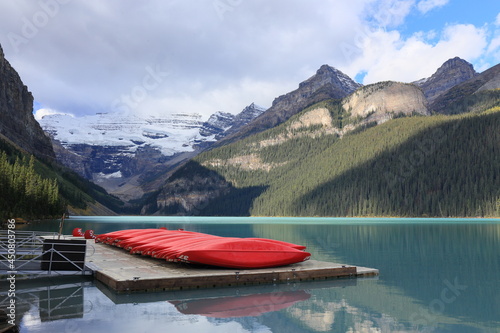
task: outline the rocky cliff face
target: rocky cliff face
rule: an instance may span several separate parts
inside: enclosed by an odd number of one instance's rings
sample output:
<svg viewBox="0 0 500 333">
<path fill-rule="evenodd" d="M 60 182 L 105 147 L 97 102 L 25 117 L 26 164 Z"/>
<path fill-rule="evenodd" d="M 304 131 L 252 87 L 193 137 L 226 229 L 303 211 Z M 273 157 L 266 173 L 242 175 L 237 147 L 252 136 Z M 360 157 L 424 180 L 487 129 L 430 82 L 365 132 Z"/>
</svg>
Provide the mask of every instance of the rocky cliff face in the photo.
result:
<svg viewBox="0 0 500 333">
<path fill-rule="evenodd" d="M 388 81 L 374 84 L 359 89 L 344 100 L 342 104 L 345 111 L 349 112 L 352 117 L 357 117 L 365 119 L 368 121 L 375 121 L 379 123 L 386 121 L 399 114 L 408 115 L 414 114 L 429 115 L 426 104 L 426 99 L 421 89 L 411 84 Z"/>
<path fill-rule="evenodd" d="M 265 130 L 276 126 L 285 121 L 305 108 L 318 102 L 329 99 L 340 99 L 349 95 L 361 86 L 346 75 L 340 71 L 327 65 L 323 65 L 317 70 L 316 74 L 299 84 L 299 88 L 285 95 L 280 96 L 274 100 L 272 106 L 248 125 L 244 126 L 237 132 L 220 141 L 220 144 L 225 144 L 236 141 L 242 138 Z"/>
<path fill-rule="evenodd" d="M 204 137 L 208 137 L 212 136 L 213 141 L 221 140 L 223 138 L 233 133 L 238 132 L 241 128 L 249 123 L 264 112 L 267 110 L 253 103 L 243 109 L 239 114 L 235 115 L 223 112 L 217 112 L 210 116 L 209 120 L 203 124 L 203 125 L 200 129 L 200 134 Z"/>
<path fill-rule="evenodd" d="M 376 123 L 380 124 L 397 116 L 426 115 L 430 114 L 426 106 L 426 99 L 421 89 L 412 84 L 387 81 L 365 86 L 359 89 L 338 103 L 342 104 L 344 124 L 340 124 L 338 120 L 339 116 L 323 104 L 311 107 L 295 116 L 280 126 L 281 130 L 277 131 L 272 135 L 268 135 L 265 139 L 251 144 L 244 149 L 245 154 L 234 156 L 228 159 L 214 159 L 206 161 L 201 165 L 208 167 L 214 167 L 218 168 L 230 166 L 249 171 L 260 170 L 268 172 L 287 163 L 271 163 L 263 161 L 260 156 L 260 150 L 268 147 L 281 145 L 291 140 L 299 140 L 303 138 L 318 138 L 325 135 L 335 135 L 340 137 L 364 125 Z"/>
<path fill-rule="evenodd" d="M 20 147 L 40 158 L 52 160 L 55 156 L 50 139 L 44 132 L 33 116 L 33 96 L 28 90 L 15 70 L 5 58 L 0 45 L 0 134 L 4 136 Z"/>
<path fill-rule="evenodd" d="M 470 63 L 458 57 L 456 57 L 445 62 L 430 78 L 423 79 L 413 83 L 420 87 L 421 87 L 428 101 L 431 103 L 438 97 L 453 87 L 474 77 L 478 74 Z"/>
<path fill-rule="evenodd" d="M 200 129 L 200 135 L 207 137 L 214 136 L 215 139 L 222 134 L 231 127 L 235 116 L 233 114 L 219 111 L 211 115 L 207 121 L 203 123 L 202 127 Z"/>
<path fill-rule="evenodd" d="M 103 187 L 109 192 L 126 201 L 139 198 L 144 194 L 143 185 L 158 176 L 165 173 L 181 161 L 193 157 L 192 152 L 178 153 L 171 156 L 165 156 L 157 148 L 147 145 L 139 147 L 131 154 L 130 147 L 126 146 L 79 144 L 73 144 L 66 148 L 57 140 L 53 140 L 53 146 L 58 161 L 84 177 Z"/>
<path fill-rule="evenodd" d="M 496 89 L 500 89 L 500 64 L 499 64 L 473 77 L 466 81 L 451 88 L 437 97 L 429 106 L 430 110 L 440 113 L 450 113 L 450 107 L 464 99 L 466 96 L 476 96 L 479 92 L 493 91 Z M 494 102 L 492 106 L 497 105 Z"/>
<path fill-rule="evenodd" d="M 265 112 L 266 108 L 257 105 L 253 103 L 243 109 L 240 113 L 235 116 L 232 122 L 231 127 L 227 129 L 224 133 L 224 135 L 217 138 L 219 140 L 226 136 L 230 135 L 239 131 L 243 127 Z"/>
</svg>

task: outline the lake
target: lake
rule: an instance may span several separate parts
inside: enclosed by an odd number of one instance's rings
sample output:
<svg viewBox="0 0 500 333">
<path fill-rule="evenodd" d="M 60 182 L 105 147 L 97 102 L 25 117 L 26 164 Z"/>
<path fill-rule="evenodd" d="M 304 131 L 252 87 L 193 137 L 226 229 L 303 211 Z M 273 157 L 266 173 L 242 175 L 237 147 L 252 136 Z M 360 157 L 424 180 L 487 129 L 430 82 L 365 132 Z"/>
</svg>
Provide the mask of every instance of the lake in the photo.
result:
<svg viewBox="0 0 500 333">
<path fill-rule="evenodd" d="M 70 234 L 73 228 L 93 229 L 96 234 L 127 228 L 145 228 L 166 227 L 170 229 L 180 228 L 224 236 L 271 238 L 306 245 L 313 259 L 376 268 L 380 270 L 380 276 L 372 278 L 342 279 L 261 286 L 224 288 L 203 290 L 128 294 L 116 294 L 97 282 L 79 277 L 57 279 L 50 283 L 18 283 L 18 318 L 22 332 L 231 332 L 468 332 L 500 332 L 500 219 L 291 218 L 149 217 L 76 217 L 65 220 L 64 233 Z M 19 229 L 58 231 L 58 221 L 19 227 Z M 5 289 L 2 287 L 0 301 L 5 301 Z"/>
</svg>

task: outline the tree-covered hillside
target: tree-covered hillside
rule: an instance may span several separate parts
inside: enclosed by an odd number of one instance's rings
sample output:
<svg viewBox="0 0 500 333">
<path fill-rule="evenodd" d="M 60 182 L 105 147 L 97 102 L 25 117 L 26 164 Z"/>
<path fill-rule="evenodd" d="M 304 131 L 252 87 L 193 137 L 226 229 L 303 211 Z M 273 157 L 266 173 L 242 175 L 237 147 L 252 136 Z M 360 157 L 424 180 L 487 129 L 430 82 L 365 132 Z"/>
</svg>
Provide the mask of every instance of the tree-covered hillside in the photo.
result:
<svg viewBox="0 0 500 333">
<path fill-rule="evenodd" d="M 42 161 L 23 151 L 4 139 L 0 138 L 0 219 L 19 218 L 29 219 L 60 218 L 67 208 L 83 210 L 88 209 L 89 205 L 100 204 L 114 210 L 119 210 L 124 203 L 106 193 L 102 188 L 82 178 L 72 171 L 51 161 Z"/>
<path fill-rule="evenodd" d="M 51 217 L 61 214 L 64 210 L 57 183 L 55 179 L 45 179 L 35 172 L 33 155 L 29 160 L 25 159 L 22 160 L 18 158 L 12 164 L 9 160 L 6 153 L 3 150 L 0 154 L 0 187 L 2 191 L 0 202 L 0 211 L 3 218 L 23 216 L 28 217 L 36 216 L 43 217 Z"/>
<path fill-rule="evenodd" d="M 319 124 L 290 131 L 290 124 L 304 113 L 275 128 L 230 145 L 201 154 L 194 160 L 202 166 L 216 171 L 234 186 L 231 192 L 214 200 L 200 213 L 216 215 L 229 215 L 228 206 L 232 215 L 314 216 L 500 216 L 500 108 L 496 107 L 484 112 L 474 112 L 455 116 L 405 117 L 394 119 L 380 125 L 371 127 L 370 123 L 339 138 L 339 134 L 318 134 Z M 232 203 L 236 193 L 239 201 L 248 202 L 236 213 Z M 333 120 L 342 117 L 332 103 L 329 107 Z"/>
</svg>

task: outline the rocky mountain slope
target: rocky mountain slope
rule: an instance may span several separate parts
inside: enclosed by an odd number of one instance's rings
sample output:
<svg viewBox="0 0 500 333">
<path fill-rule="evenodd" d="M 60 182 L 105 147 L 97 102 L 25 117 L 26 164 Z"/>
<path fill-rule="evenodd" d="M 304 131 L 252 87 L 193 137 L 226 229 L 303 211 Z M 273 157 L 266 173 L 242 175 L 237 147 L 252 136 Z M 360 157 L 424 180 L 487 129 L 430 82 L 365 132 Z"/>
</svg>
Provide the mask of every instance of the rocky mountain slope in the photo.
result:
<svg viewBox="0 0 500 333">
<path fill-rule="evenodd" d="M 156 197 L 156 202 L 148 206 L 148 213 L 194 215 L 316 216 L 497 216 L 500 212 L 500 182 L 499 155 L 495 153 L 500 147 L 500 107 L 469 115 L 447 116 L 405 117 L 391 120 L 362 131 L 351 131 L 340 138 L 336 133 L 319 133 L 317 123 L 307 126 L 308 114 L 326 120 L 324 108 L 320 105 L 270 131 L 263 132 L 232 144 L 200 154 L 187 166 L 178 170 Z M 285 137 L 291 127 L 300 131 L 301 135 L 284 140 L 275 139 Z"/>
<path fill-rule="evenodd" d="M 456 57 L 445 62 L 431 77 L 414 82 L 418 86 L 422 89 L 428 101 L 431 103 L 442 94 L 449 90 L 451 88 L 478 75 L 471 64 L 464 60 L 458 57 Z"/>
<path fill-rule="evenodd" d="M 365 86 L 361 88 L 343 100 L 342 105 L 344 109 L 350 113 L 351 117 L 356 117 L 367 118 L 368 121 L 375 121 L 379 124 L 394 117 L 394 115 L 409 115 L 413 114 L 428 115 L 430 114 L 427 108 L 427 102 L 422 90 L 412 84 L 408 84 L 388 81 Z"/>
<path fill-rule="evenodd" d="M 216 148 L 209 156 L 216 155 L 215 159 L 201 157 L 201 164 L 197 166 L 194 161 L 188 166 L 183 167 L 169 179 L 156 198 L 154 205 L 160 214 L 193 214 L 205 208 L 211 200 L 234 192 L 227 180 L 213 172 L 206 172 L 204 168 L 219 170 L 234 169 L 244 172 L 260 172 L 271 173 L 278 169 L 287 167 L 307 156 L 308 152 L 298 153 L 299 148 L 295 147 L 309 140 L 319 140 L 326 136 L 331 137 L 325 141 L 327 146 L 339 138 L 356 130 L 365 128 L 374 124 L 380 124 L 395 117 L 418 115 L 428 115 L 425 97 L 420 89 L 414 85 L 395 82 L 384 82 L 362 87 L 342 100 L 329 99 L 315 104 L 301 111 L 277 127 L 249 137 L 229 145 L 232 152 L 227 158 L 219 158 Z M 239 184 L 241 180 L 229 179 L 230 182 Z M 277 160 L 272 156 L 281 154 L 282 158 Z M 153 211 L 150 204 L 144 211 Z M 233 203 L 234 208 L 243 204 Z M 259 192 L 258 186 L 251 191 Z M 206 179 L 199 174 L 209 175 Z M 221 147 L 220 150 L 225 151 L 225 147 Z M 204 186 L 210 184 L 209 188 Z"/>
<path fill-rule="evenodd" d="M 468 106 L 458 113 L 474 112 L 475 118 L 460 117 L 430 116 L 429 104 L 423 90 L 415 85 L 388 81 L 362 87 L 342 99 L 326 99 L 302 109 L 279 125 L 249 136 L 248 128 L 259 129 L 253 125 L 266 116 L 279 122 L 282 110 L 278 109 L 276 115 L 270 114 L 274 106 L 244 128 L 243 138 L 216 148 L 199 155 L 185 167 L 180 168 L 148 204 L 146 212 L 155 214 L 262 215 L 381 215 L 388 214 L 416 216 L 449 216 L 493 214 L 500 209 L 500 194 L 498 190 L 498 168 L 490 168 L 498 163 L 498 129 L 500 98 L 497 88 L 498 66 L 455 85 L 446 83 L 444 79 L 436 81 L 445 87 L 435 101 L 447 96 L 447 105 L 440 113 L 452 113 L 449 108 L 454 104 Z M 447 188 L 447 179 L 455 179 L 457 184 L 470 181 L 485 184 L 480 191 L 472 189 L 467 194 L 470 204 L 466 205 L 461 190 Z M 453 65 L 462 66 L 462 61 L 452 61 L 442 68 L 454 72 Z M 204 188 L 204 174 L 210 174 L 210 185 Z M 196 188 L 196 195 L 192 198 L 187 188 Z M 475 150 L 473 161 L 467 158 Z M 487 135 L 487 140 L 482 140 L 481 135 Z M 456 174 L 467 175 L 456 179 Z M 450 81 L 457 82 L 455 77 L 450 77 Z"/>
<path fill-rule="evenodd" d="M 152 164 L 173 155 L 188 151 L 193 151 L 199 135 L 199 129 L 202 124 L 201 115 L 195 114 L 174 114 L 167 117 L 145 117 L 113 113 L 103 113 L 99 114 L 80 117 L 74 117 L 70 115 L 59 114 L 44 116 L 39 122 L 44 130 L 64 149 L 56 149 L 60 161 L 69 166 L 80 165 L 75 171 L 86 178 L 98 182 L 102 179 L 128 177 L 139 172 L 137 159 L 141 160 L 141 156 L 149 158 Z M 154 151 L 158 152 L 155 159 Z"/>
<path fill-rule="evenodd" d="M 266 111 L 266 108 L 259 106 L 253 103 L 243 109 L 239 114 L 235 115 L 224 112 L 217 112 L 210 116 L 209 121 L 204 122 L 200 130 L 200 135 L 203 137 L 212 137 L 212 141 L 216 141 L 240 130 L 241 128 Z"/>
<path fill-rule="evenodd" d="M 223 135 L 220 135 L 215 139 L 220 140 L 229 135 L 239 132 L 241 128 L 248 124 L 265 112 L 268 109 L 253 103 L 248 106 L 241 112 L 234 117 L 231 127 L 224 131 Z"/>
<path fill-rule="evenodd" d="M 318 102 L 329 99 L 340 99 L 345 97 L 353 92 L 361 86 L 339 70 L 327 65 L 323 65 L 317 70 L 316 74 L 299 84 L 298 89 L 276 98 L 269 109 L 247 125 L 242 127 L 239 131 L 228 136 L 216 144 L 219 146 L 232 142 L 276 126 L 285 121 L 305 108 Z"/>
<path fill-rule="evenodd" d="M 500 88 L 500 64 L 497 65 L 487 70 L 460 84 L 454 86 L 439 96 L 429 104 L 429 109 L 435 112 L 449 114 L 472 111 L 465 105 L 468 103 L 473 104 L 471 100 L 480 98 L 488 93 Z M 498 103 L 498 97 L 494 94 L 488 98 L 490 106 L 495 106 L 495 103 Z"/>
<path fill-rule="evenodd" d="M 5 58 L 2 49 L 0 45 L 0 134 L 26 151 L 42 159 L 55 160 L 55 155 L 49 137 L 45 134 L 40 126 L 33 117 L 33 97 L 24 84 L 16 71 Z"/>
<path fill-rule="evenodd" d="M 204 122 L 202 127 L 200 129 L 200 135 L 204 137 L 208 137 L 212 136 L 217 137 L 223 133 L 230 128 L 234 119 L 235 115 L 227 112 L 218 111 L 210 116 L 208 120 Z"/>
<path fill-rule="evenodd" d="M 0 200 L 1 204 L 0 214 L 1 218 L 23 217 L 29 219 L 52 218 L 59 217 L 66 211 L 73 212 L 77 210 L 82 214 L 100 214 L 105 215 L 116 214 L 108 207 L 119 208 L 122 203 L 115 198 L 108 195 L 105 190 L 86 180 L 67 168 L 57 163 L 55 154 L 49 137 L 42 129 L 33 116 L 33 97 L 17 73 L 4 57 L 3 51 L 0 46 L 0 159 L 2 163 L 2 171 L 0 175 Z"/>
<path fill-rule="evenodd" d="M 235 131 L 266 110 L 252 103 L 236 116 L 230 113 L 216 112 L 204 123 L 200 114 L 174 114 L 161 117 L 156 117 L 117 113 L 104 113 L 79 117 L 66 114 L 45 115 L 39 122 L 44 130 L 51 136 L 58 160 L 84 177 L 102 186 L 112 193 L 126 200 L 136 199 L 144 194 L 142 185 L 148 186 L 148 190 L 154 189 L 156 182 L 151 183 L 156 176 L 164 174 L 172 168 L 195 155 L 226 135 L 226 132 Z"/>
</svg>

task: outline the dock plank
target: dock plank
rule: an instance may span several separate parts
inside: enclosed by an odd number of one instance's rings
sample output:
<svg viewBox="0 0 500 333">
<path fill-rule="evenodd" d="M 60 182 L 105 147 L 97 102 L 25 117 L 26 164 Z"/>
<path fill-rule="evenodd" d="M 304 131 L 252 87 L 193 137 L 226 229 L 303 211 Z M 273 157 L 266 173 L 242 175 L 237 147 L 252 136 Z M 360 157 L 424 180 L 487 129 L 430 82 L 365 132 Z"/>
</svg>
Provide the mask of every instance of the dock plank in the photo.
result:
<svg viewBox="0 0 500 333">
<path fill-rule="evenodd" d="M 258 269 L 232 269 L 212 267 L 203 267 L 179 263 L 172 263 L 164 260 L 130 254 L 123 249 L 100 243 L 96 243 L 92 240 L 88 240 L 89 245 L 86 260 L 87 266 L 94 271 L 95 278 L 117 292 L 177 290 L 225 287 L 243 285 L 270 284 L 284 282 L 293 282 L 321 280 L 333 278 L 378 275 L 378 270 L 369 268 L 312 260 L 281 267 Z"/>
</svg>

